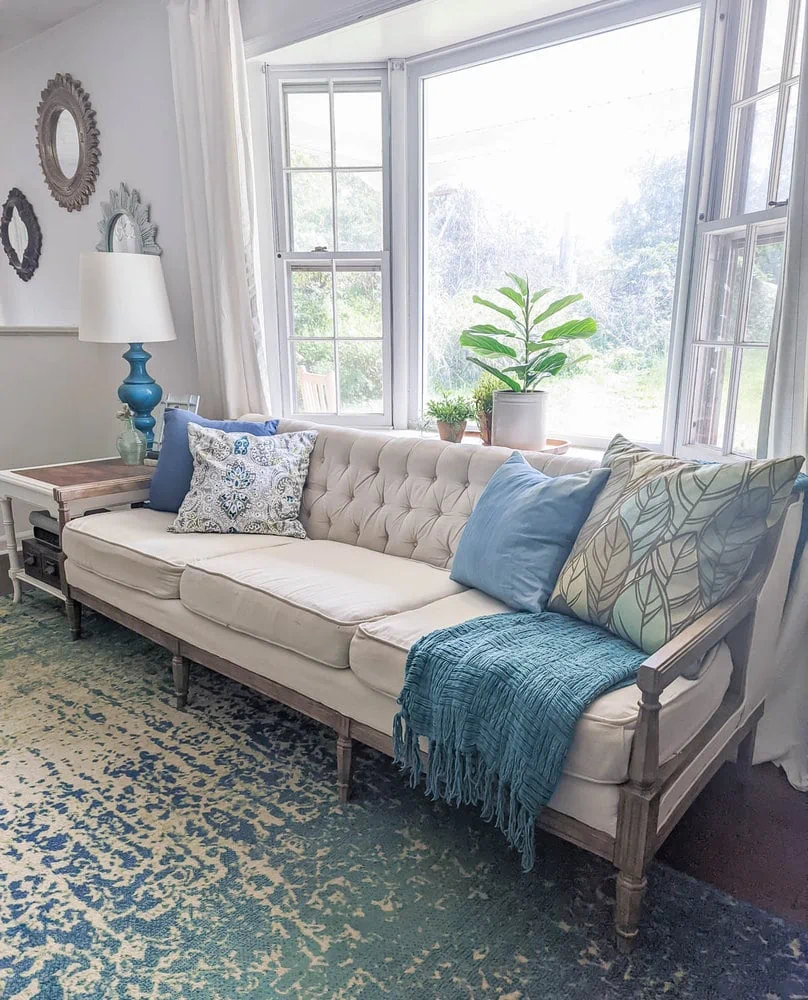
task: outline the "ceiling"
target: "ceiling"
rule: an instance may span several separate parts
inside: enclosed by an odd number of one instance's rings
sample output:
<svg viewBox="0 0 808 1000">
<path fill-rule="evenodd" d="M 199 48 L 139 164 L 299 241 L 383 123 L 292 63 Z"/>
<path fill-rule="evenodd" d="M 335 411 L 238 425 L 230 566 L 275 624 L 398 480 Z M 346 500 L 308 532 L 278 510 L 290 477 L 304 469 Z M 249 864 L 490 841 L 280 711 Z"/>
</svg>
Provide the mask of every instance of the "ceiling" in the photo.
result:
<svg viewBox="0 0 808 1000">
<path fill-rule="evenodd" d="M 311 64 L 344 62 L 377 62 L 392 58 L 406 58 L 479 37 L 572 9 L 584 4 L 586 0 L 453 0 L 421 0 L 370 19 L 363 20 L 332 32 L 276 50 L 265 58 L 273 65 Z"/>
<path fill-rule="evenodd" d="M 0 52 L 6 51 L 97 4 L 101 0 L 0 0 Z"/>
</svg>

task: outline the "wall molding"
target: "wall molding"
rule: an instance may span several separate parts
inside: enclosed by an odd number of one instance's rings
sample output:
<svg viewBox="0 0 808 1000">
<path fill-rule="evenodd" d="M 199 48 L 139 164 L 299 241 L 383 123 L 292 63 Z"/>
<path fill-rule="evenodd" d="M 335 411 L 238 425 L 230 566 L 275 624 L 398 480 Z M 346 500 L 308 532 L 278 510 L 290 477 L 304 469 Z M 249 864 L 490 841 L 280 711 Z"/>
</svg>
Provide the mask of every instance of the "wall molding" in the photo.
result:
<svg viewBox="0 0 808 1000">
<path fill-rule="evenodd" d="M 35 336 L 40 337 L 63 336 L 73 336 L 78 337 L 78 327 L 58 326 L 0 326 L 0 338 L 5 337 L 18 337 Z"/>
</svg>

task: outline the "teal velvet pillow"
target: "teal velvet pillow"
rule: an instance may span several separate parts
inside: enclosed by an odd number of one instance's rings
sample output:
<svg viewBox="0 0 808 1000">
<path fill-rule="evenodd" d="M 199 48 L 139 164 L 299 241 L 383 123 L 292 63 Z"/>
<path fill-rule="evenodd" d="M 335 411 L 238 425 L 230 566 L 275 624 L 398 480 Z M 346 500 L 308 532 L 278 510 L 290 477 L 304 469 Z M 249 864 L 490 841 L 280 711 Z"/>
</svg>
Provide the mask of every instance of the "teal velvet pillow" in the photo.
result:
<svg viewBox="0 0 808 1000">
<path fill-rule="evenodd" d="M 451 570 L 451 580 L 479 590 L 518 610 L 537 612 L 543 611 L 579 531 L 610 474 L 606 468 L 556 477 L 549 477 L 530 466 L 519 451 L 514 453 L 491 478 L 464 528 Z"/>
</svg>

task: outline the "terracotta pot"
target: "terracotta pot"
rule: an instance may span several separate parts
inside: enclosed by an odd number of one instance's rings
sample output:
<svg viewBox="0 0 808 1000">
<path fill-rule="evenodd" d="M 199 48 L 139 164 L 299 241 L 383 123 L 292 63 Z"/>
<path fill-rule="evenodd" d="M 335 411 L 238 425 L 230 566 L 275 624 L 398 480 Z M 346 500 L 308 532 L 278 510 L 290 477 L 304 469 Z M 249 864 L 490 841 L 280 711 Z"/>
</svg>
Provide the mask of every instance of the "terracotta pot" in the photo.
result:
<svg viewBox="0 0 808 1000">
<path fill-rule="evenodd" d="M 465 432 L 467 422 L 465 420 L 458 424 L 451 424 L 441 421 L 437 421 L 437 427 L 440 438 L 442 440 L 454 443 L 461 443 Z"/>
<path fill-rule="evenodd" d="M 480 431 L 481 441 L 484 446 L 491 446 L 492 413 L 478 410 L 477 415 L 478 426 Z"/>
<path fill-rule="evenodd" d="M 531 392 L 516 392 L 504 390 L 494 392 L 492 432 L 492 441 L 494 445 L 529 451 L 539 451 L 545 447 L 547 436 L 546 411 L 547 405 L 547 393 L 540 390 Z"/>
</svg>

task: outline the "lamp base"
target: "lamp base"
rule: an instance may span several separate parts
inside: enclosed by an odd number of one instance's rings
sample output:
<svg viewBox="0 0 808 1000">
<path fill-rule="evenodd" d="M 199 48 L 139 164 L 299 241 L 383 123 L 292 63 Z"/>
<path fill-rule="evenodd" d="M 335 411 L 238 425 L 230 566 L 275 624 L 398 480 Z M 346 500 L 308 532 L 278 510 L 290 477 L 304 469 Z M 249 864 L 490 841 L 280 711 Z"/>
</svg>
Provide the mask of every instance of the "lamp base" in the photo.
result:
<svg viewBox="0 0 808 1000">
<path fill-rule="evenodd" d="M 143 349 L 142 343 L 131 343 L 128 350 L 122 356 L 129 364 L 131 370 L 118 390 L 119 399 L 130 407 L 134 414 L 133 425 L 145 435 L 148 449 L 153 447 L 155 420 L 150 411 L 161 401 L 163 392 L 161 387 L 148 373 L 146 369 L 147 362 L 151 359 L 151 355 Z"/>
</svg>

